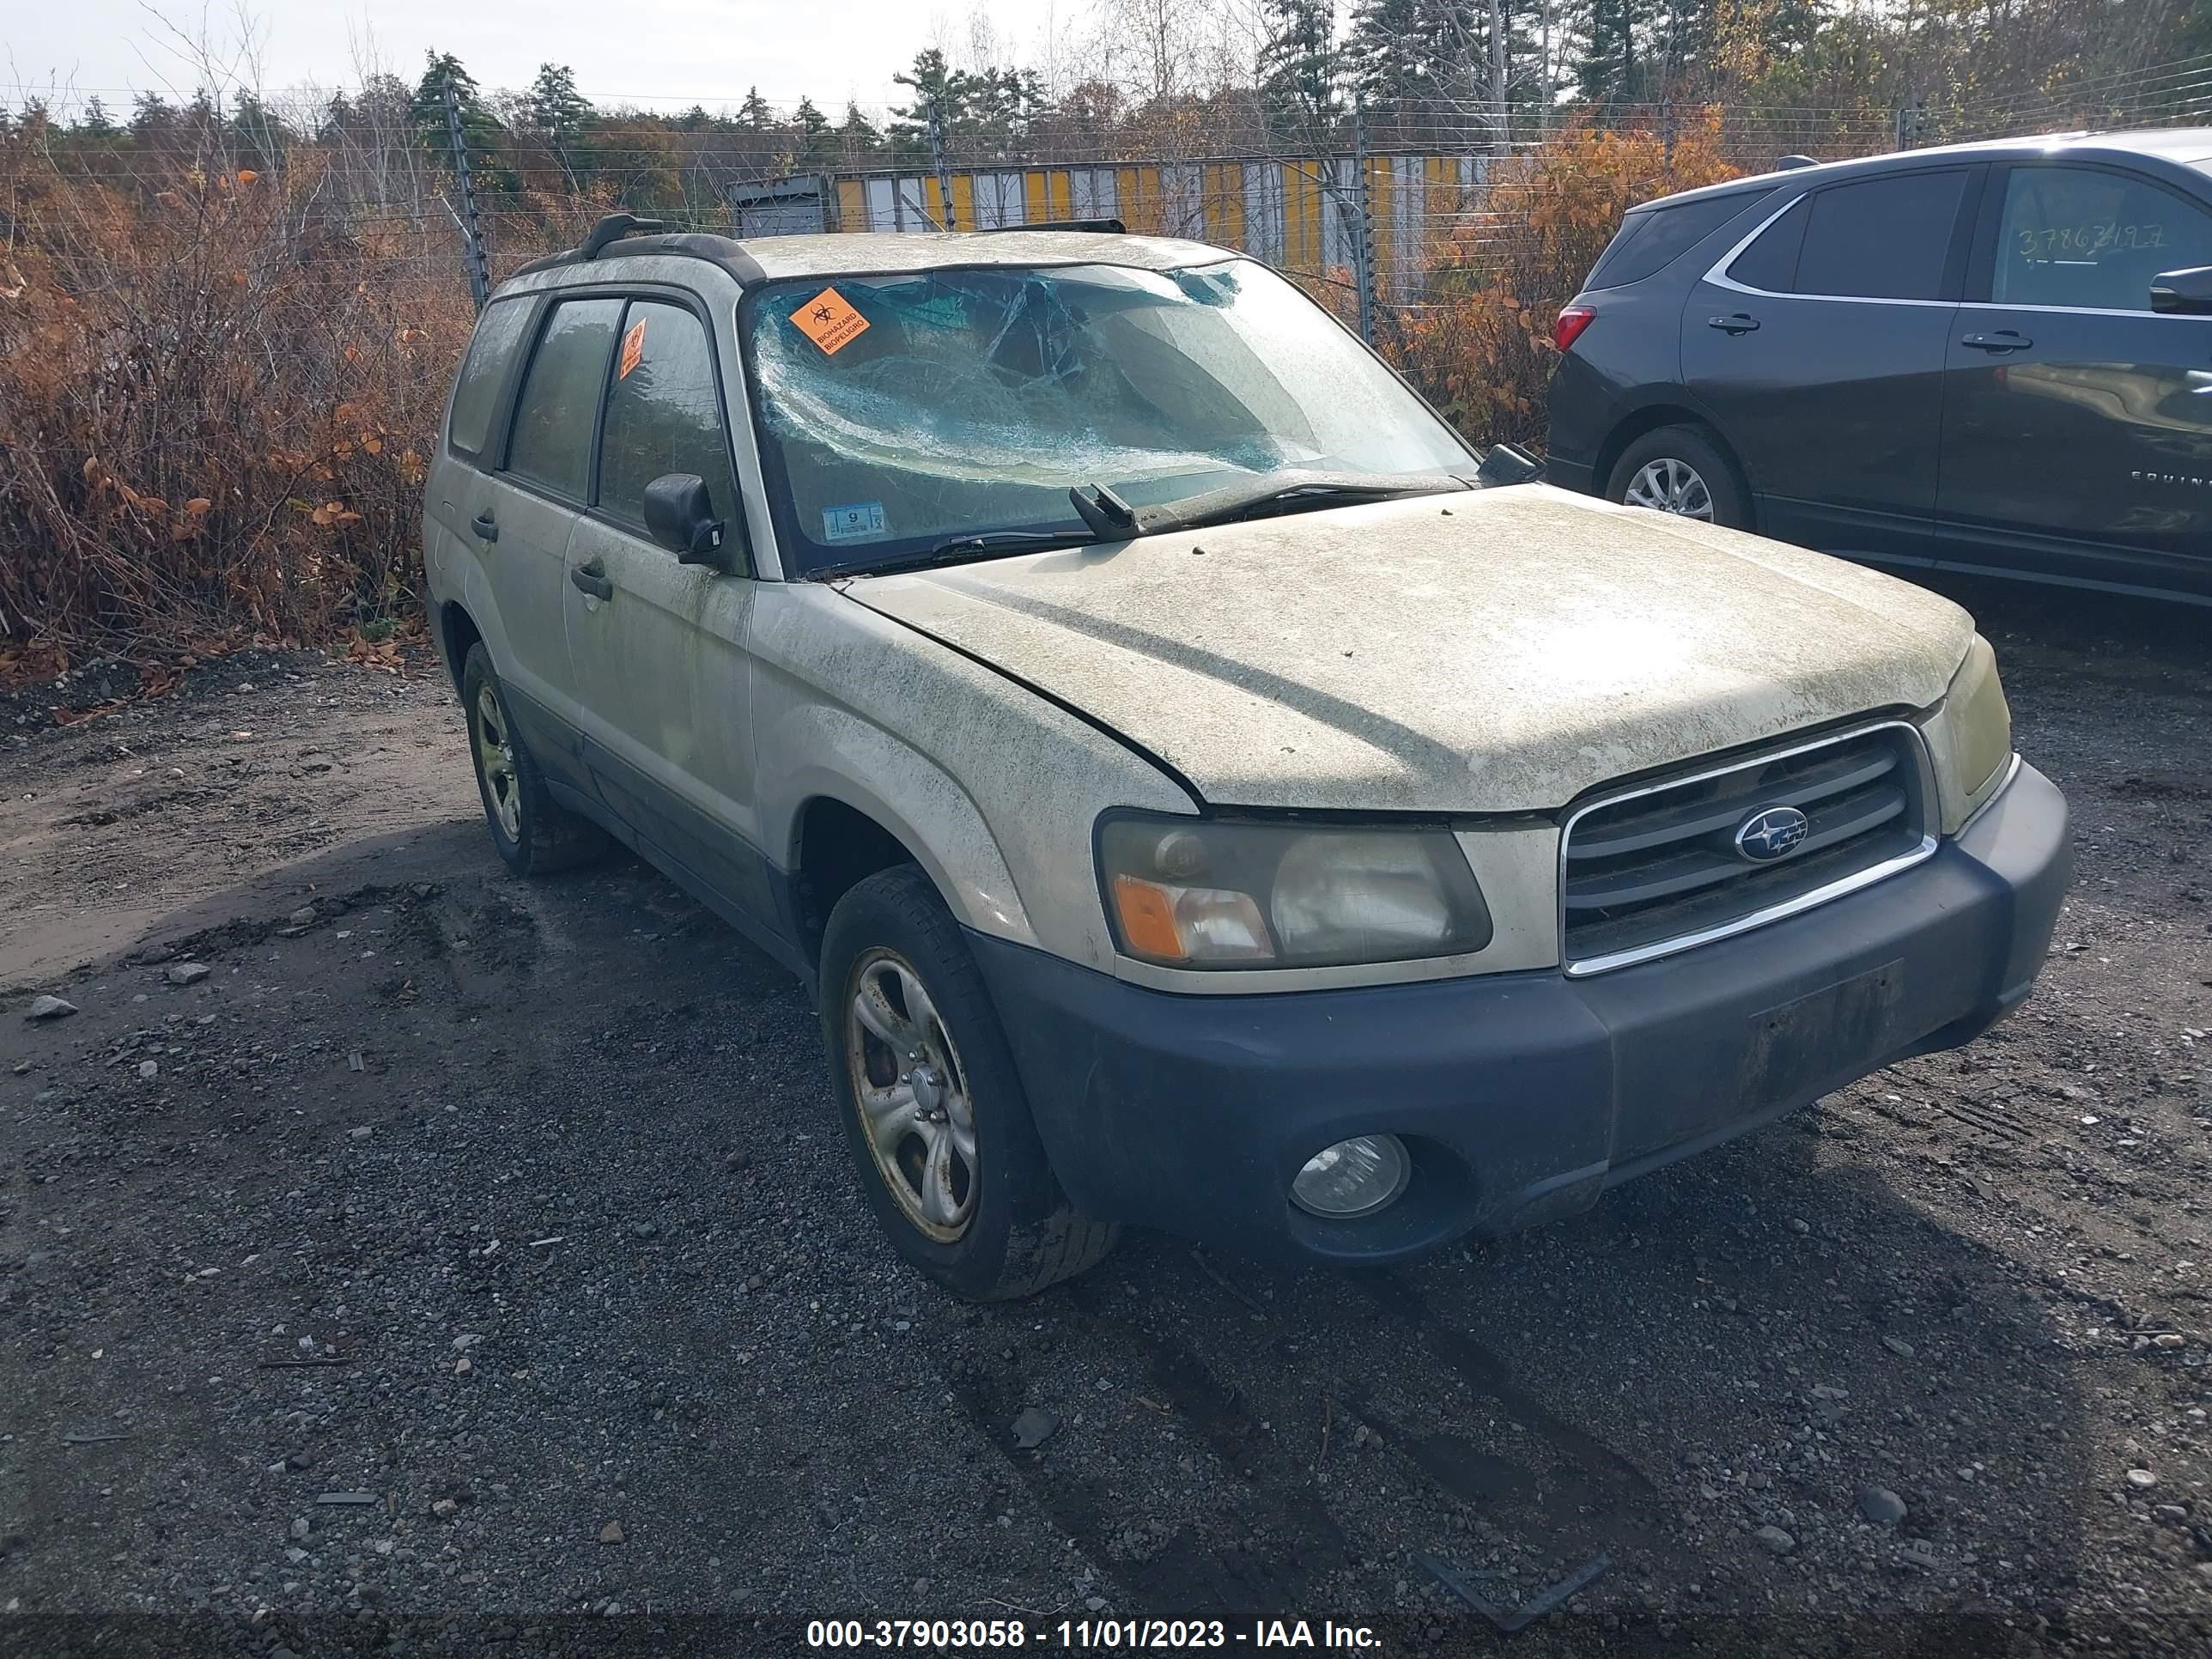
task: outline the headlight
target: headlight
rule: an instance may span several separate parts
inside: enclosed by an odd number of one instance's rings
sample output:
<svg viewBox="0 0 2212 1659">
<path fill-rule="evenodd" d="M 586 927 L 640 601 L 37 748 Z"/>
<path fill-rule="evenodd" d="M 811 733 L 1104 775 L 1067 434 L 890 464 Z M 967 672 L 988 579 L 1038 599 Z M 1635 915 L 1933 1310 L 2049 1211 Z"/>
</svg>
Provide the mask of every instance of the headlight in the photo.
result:
<svg viewBox="0 0 2212 1659">
<path fill-rule="evenodd" d="M 1107 912 L 1119 945 L 1129 956 L 1165 965 L 1201 969 L 1367 963 L 1461 954 L 1481 950 L 1492 938 L 1492 920 L 1455 838 L 1446 830 L 1313 827 L 1116 813 L 1101 822 L 1097 843 Z"/>
<path fill-rule="evenodd" d="M 1946 696 L 1946 714 L 1951 728 L 1954 760 L 1960 787 L 1968 799 L 1978 798 L 2010 759 L 2012 745 L 2009 709 L 1996 671 L 1993 649 L 1985 639 L 1977 635 Z"/>
</svg>

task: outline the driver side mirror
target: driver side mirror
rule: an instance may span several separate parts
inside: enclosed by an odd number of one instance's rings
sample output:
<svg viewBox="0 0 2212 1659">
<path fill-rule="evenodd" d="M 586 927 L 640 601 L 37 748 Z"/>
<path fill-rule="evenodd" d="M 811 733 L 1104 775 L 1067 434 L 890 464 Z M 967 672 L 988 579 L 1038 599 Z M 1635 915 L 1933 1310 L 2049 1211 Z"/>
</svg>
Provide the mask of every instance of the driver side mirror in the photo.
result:
<svg viewBox="0 0 2212 1659">
<path fill-rule="evenodd" d="M 2152 277 L 2149 291 L 2151 308 L 2155 313 L 2212 315 L 2212 265 L 2168 271 Z"/>
<path fill-rule="evenodd" d="M 642 501 L 643 515 L 648 533 L 657 544 L 675 553 L 682 563 L 707 565 L 718 569 L 727 569 L 723 552 L 724 525 L 715 518 L 709 492 L 702 478 L 695 474 L 672 473 L 656 477 L 645 487 Z"/>
</svg>

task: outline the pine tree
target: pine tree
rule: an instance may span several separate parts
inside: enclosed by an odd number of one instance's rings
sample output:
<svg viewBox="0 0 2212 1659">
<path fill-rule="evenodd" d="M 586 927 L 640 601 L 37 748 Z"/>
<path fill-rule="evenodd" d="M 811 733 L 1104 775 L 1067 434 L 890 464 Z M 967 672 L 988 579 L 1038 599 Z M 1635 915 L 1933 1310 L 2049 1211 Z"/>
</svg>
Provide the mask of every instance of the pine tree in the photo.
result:
<svg viewBox="0 0 2212 1659">
<path fill-rule="evenodd" d="M 1026 148 L 1031 125 L 1048 106 L 1037 72 L 1009 66 L 955 77 L 959 94 L 947 137 L 955 125 L 965 142 L 1000 158 L 1015 156 Z"/>
<path fill-rule="evenodd" d="M 2212 52 L 2212 0 L 2195 0 L 2179 22 L 2177 46 L 2189 52 Z"/>
<path fill-rule="evenodd" d="M 836 139 L 827 118 L 809 97 L 801 97 L 795 112 L 799 141 L 798 161 L 801 165 L 818 167 L 834 162 L 837 154 Z"/>
<path fill-rule="evenodd" d="M 1642 101 L 1646 90 L 1644 54 L 1653 0 L 1589 0 L 1585 29 L 1586 48 L 1576 71 L 1579 89 L 1587 99 L 1613 104 Z"/>
<path fill-rule="evenodd" d="M 446 85 L 453 85 L 459 109 L 464 141 L 478 163 L 476 179 L 482 191 L 514 191 L 520 184 L 509 167 L 498 164 L 492 156 L 505 131 L 483 102 L 477 83 L 453 54 L 426 52 L 426 70 L 414 90 L 409 106 L 409 119 L 422 147 L 448 167 L 452 161 L 444 98 Z"/>
<path fill-rule="evenodd" d="M 948 139 L 955 125 L 966 119 L 971 87 L 968 75 L 950 68 L 942 52 L 933 47 L 918 52 L 908 70 L 893 75 L 893 82 L 913 89 L 915 100 L 908 107 L 893 107 L 890 134 L 894 145 L 912 153 L 927 153 L 931 112 L 936 112 Z"/>
<path fill-rule="evenodd" d="M 523 113 L 532 127 L 557 149 L 577 144 L 597 112 L 578 89 L 570 67 L 543 63 L 521 106 Z"/>
<path fill-rule="evenodd" d="M 173 112 L 170 107 L 158 94 L 142 91 L 134 95 L 130 130 L 133 137 L 143 140 L 157 133 L 169 125 Z"/>
<path fill-rule="evenodd" d="M 100 98 L 96 94 L 89 98 L 82 113 L 74 129 L 76 133 L 93 139 L 106 139 L 118 136 L 119 130 L 112 120 Z"/>
<path fill-rule="evenodd" d="M 747 93 L 738 109 L 737 119 L 738 126 L 745 131 L 757 132 L 764 130 L 773 123 L 773 112 L 768 102 L 759 94 L 757 86 L 749 86 Z"/>
<path fill-rule="evenodd" d="M 590 168 L 580 150 L 586 133 L 597 112 L 579 91 L 570 67 L 543 63 L 520 106 L 525 121 L 541 137 L 574 189 Z"/>
<path fill-rule="evenodd" d="M 864 115 L 857 101 L 848 100 L 843 120 L 836 133 L 840 155 L 848 162 L 878 151 L 883 143 L 882 134 Z"/>
<path fill-rule="evenodd" d="M 1273 127 L 1293 129 L 1326 125 L 1335 112 L 1337 70 L 1332 0 L 1262 0 L 1268 34 L 1260 51 L 1258 64 L 1262 102 Z"/>
<path fill-rule="evenodd" d="M 465 139 L 472 149 L 491 143 L 501 129 L 484 104 L 477 82 L 453 53 L 426 52 L 426 69 L 415 90 L 410 111 L 410 119 L 429 149 L 441 151 L 447 148 L 445 88 L 450 82 L 457 95 Z"/>
<path fill-rule="evenodd" d="M 1344 54 L 1351 82 L 1370 113 L 1412 115 L 1450 110 L 1464 101 L 1470 94 L 1469 55 L 1483 32 L 1476 19 L 1479 0 L 1362 0 Z"/>
</svg>

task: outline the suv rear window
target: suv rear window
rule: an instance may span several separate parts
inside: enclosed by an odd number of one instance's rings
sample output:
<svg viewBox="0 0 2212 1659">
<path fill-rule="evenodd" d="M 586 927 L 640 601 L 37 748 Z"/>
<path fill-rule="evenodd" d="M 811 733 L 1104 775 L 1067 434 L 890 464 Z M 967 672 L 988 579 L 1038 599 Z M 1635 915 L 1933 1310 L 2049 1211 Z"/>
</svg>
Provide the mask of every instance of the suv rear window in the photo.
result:
<svg viewBox="0 0 2212 1659">
<path fill-rule="evenodd" d="M 1814 195 L 1796 266 L 1796 294 L 1899 300 L 1939 299 L 1966 174 L 1964 168 L 1869 179 L 1823 189 Z"/>
<path fill-rule="evenodd" d="M 1639 282 L 1658 272 L 1716 228 L 1765 197 L 1740 193 L 1641 210 L 1630 214 L 1584 284 L 1589 289 L 1617 288 Z"/>
<path fill-rule="evenodd" d="M 483 449 L 488 437 L 498 396 L 531 313 L 531 306 L 526 298 L 492 301 L 479 320 L 455 387 L 448 425 L 448 441 L 454 450 L 472 457 Z"/>
</svg>

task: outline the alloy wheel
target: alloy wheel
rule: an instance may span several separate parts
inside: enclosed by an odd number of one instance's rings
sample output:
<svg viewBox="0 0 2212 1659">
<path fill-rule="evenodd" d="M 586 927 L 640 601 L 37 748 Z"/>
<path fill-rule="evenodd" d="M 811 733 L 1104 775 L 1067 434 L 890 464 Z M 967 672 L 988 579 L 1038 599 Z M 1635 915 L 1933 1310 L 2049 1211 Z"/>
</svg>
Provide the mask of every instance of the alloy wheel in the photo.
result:
<svg viewBox="0 0 2212 1659">
<path fill-rule="evenodd" d="M 1663 457 L 1649 461 L 1636 472 L 1625 494 L 1625 504 L 1708 522 L 1714 520 L 1713 498 L 1704 479 L 1693 467 L 1677 459 Z"/>
<path fill-rule="evenodd" d="M 878 947 L 861 956 L 848 979 L 846 1034 L 847 1061 L 861 1127 L 888 1191 L 915 1228 L 938 1243 L 953 1243 L 965 1232 L 975 1209 L 979 1183 L 975 1120 L 966 1072 L 918 970 L 894 951 Z"/>
<path fill-rule="evenodd" d="M 495 818 L 510 842 L 520 840 L 520 783 L 513 741 L 503 711 L 492 685 L 487 683 L 479 686 L 475 709 L 475 755 Z"/>
</svg>

